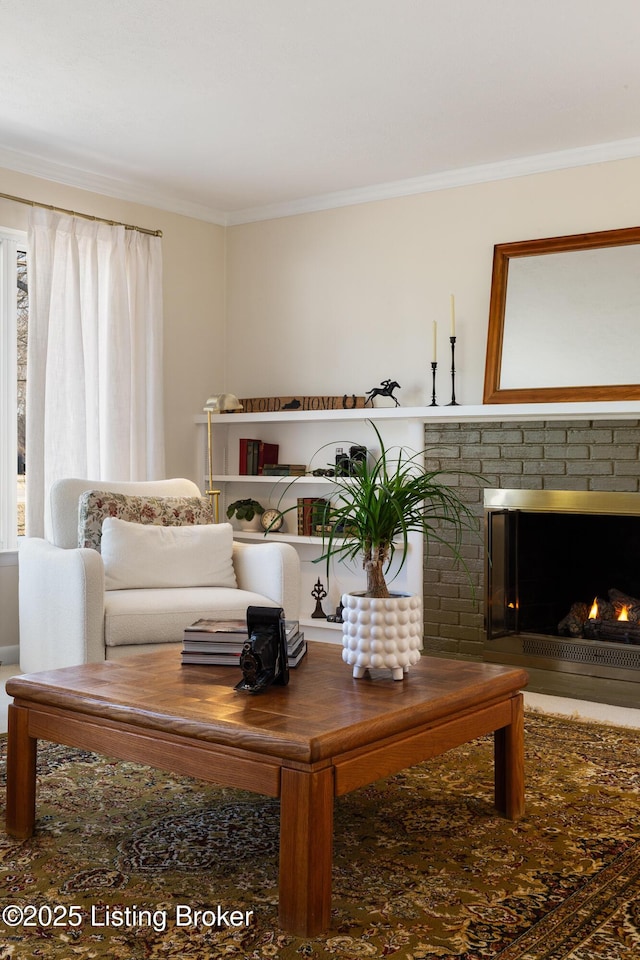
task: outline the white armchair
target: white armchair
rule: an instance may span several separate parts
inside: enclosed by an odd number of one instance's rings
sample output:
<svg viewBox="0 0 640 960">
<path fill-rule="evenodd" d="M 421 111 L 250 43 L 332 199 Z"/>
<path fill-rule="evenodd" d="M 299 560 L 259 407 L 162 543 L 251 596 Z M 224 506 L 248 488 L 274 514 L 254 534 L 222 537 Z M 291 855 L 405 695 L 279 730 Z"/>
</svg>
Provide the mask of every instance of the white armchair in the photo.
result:
<svg viewBox="0 0 640 960">
<path fill-rule="evenodd" d="M 289 544 L 268 541 L 250 544 L 232 541 L 225 524 L 199 530 L 209 536 L 229 538 L 233 583 L 220 586 L 187 584 L 182 566 L 179 586 L 147 586 L 127 587 L 109 572 L 109 564 L 124 560 L 119 569 L 127 571 L 127 556 L 105 561 L 97 548 L 78 546 L 79 506 L 81 495 L 98 490 L 128 497 L 202 497 L 196 485 L 185 478 L 162 481 L 115 483 L 65 478 L 51 486 L 46 539 L 26 538 L 19 547 L 20 666 L 23 671 L 30 672 L 111 659 L 181 644 L 184 627 L 202 617 L 241 618 L 249 605 L 282 606 L 288 618 L 298 618 L 300 569 L 297 553 Z M 172 531 L 186 530 L 175 526 Z"/>
</svg>

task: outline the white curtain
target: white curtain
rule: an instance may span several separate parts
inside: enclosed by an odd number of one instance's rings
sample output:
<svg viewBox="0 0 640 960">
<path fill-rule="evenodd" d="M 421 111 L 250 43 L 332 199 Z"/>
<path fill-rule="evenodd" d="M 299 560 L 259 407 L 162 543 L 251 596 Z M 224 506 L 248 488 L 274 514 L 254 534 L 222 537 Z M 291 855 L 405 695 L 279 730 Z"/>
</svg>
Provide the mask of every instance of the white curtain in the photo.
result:
<svg viewBox="0 0 640 960">
<path fill-rule="evenodd" d="M 46 495 L 52 481 L 66 476 L 104 480 L 155 480 L 164 477 L 164 436 L 162 376 L 162 266 L 160 238 L 132 230 L 33 208 L 30 214 L 28 260 L 29 286 L 29 322 L 27 382 L 27 529 L 27 536 L 44 536 Z"/>
</svg>

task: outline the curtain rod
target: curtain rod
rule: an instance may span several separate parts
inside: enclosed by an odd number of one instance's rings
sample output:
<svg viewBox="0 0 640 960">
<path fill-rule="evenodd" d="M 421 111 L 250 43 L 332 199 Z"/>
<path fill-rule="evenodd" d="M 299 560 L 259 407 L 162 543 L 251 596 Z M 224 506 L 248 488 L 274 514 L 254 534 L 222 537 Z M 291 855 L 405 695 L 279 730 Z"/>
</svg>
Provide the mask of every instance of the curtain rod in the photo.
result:
<svg viewBox="0 0 640 960">
<path fill-rule="evenodd" d="M 114 226 L 122 226 L 126 229 L 136 231 L 153 236 L 162 237 L 163 235 L 161 230 L 153 230 L 120 222 L 82 213 L 48 204 L 38 202 L 3 193 L 0 193 L 0 199 L 3 199 L 36 207 L 47 209 L 51 211 L 63 213 L 89 220 L 108 224 Z"/>
</svg>

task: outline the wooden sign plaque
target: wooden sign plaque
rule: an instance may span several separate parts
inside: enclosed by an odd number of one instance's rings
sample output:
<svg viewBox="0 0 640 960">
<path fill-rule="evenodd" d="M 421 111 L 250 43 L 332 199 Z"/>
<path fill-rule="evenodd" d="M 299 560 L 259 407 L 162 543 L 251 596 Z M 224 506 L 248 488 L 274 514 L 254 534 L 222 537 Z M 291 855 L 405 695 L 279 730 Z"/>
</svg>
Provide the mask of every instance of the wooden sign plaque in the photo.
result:
<svg viewBox="0 0 640 960">
<path fill-rule="evenodd" d="M 345 395 L 339 396 L 301 396 L 250 398 L 240 398 L 244 413 L 260 413 L 288 411 L 310 411 L 356 409 L 365 407 L 365 396 Z"/>
</svg>

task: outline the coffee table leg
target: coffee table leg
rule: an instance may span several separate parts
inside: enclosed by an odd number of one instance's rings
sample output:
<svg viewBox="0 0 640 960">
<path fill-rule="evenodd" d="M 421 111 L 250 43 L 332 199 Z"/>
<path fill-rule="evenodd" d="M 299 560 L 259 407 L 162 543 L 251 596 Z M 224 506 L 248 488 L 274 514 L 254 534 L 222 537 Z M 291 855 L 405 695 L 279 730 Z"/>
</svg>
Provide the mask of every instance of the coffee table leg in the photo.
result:
<svg viewBox="0 0 640 960">
<path fill-rule="evenodd" d="M 519 820 L 524 814 L 524 699 L 521 693 L 512 698 L 512 721 L 510 725 L 497 730 L 494 735 L 495 747 L 494 755 L 495 771 L 495 804 L 498 810 L 511 820 Z"/>
<path fill-rule="evenodd" d="M 334 784 L 332 767 L 311 773 L 283 767 L 281 781 L 279 901 L 279 917 L 282 928 L 297 936 L 310 937 L 321 934 L 330 925 Z"/>
<path fill-rule="evenodd" d="M 7 769 L 7 789 L 6 828 L 9 835 L 18 838 L 27 838 L 33 835 L 35 820 L 35 796 L 37 740 L 28 735 L 28 709 L 10 704 L 8 710 Z"/>
</svg>

